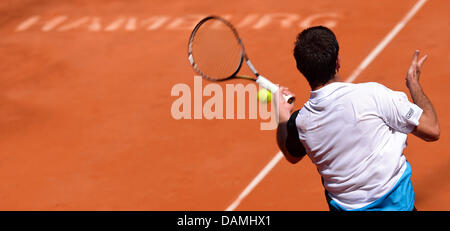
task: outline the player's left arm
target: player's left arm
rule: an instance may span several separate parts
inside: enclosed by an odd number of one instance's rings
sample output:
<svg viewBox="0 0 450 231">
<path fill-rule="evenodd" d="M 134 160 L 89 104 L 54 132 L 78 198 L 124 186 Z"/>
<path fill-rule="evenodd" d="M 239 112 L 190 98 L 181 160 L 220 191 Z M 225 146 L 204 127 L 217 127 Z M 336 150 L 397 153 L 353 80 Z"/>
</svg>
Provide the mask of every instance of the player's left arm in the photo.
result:
<svg viewBox="0 0 450 231">
<path fill-rule="evenodd" d="M 427 58 L 427 55 L 423 56 L 420 60 L 418 59 L 419 53 L 417 49 L 413 56 L 413 60 L 406 76 L 406 83 L 409 90 L 414 103 L 418 105 L 423 111 L 423 112 L 419 120 L 419 124 L 414 129 L 412 132 L 414 135 L 428 142 L 435 141 L 439 140 L 440 136 L 440 128 L 436 112 L 431 102 L 424 92 L 422 88 L 419 80 L 423 63 L 424 63 Z"/>
<path fill-rule="evenodd" d="M 283 100 L 277 100 L 282 98 L 281 94 L 288 95 L 293 95 L 287 88 L 281 87 L 275 96 L 277 106 L 278 104 L 278 109 L 279 121 L 277 129 L 277 143 L 280 149 L 286 158 L 289 162 L 294 164 L 301 160 L 306 154 L 305 148 L 303 146 L 300 142 L 296 128 L 295 123 L 295 119 L 298 114 L 298 110 L 291 115 L 293 109 L 293 105 L 288 103 Z"/>
<path fill-rule="evenodd" d="M 413 56 L 413 60 L 406 76 L 406 84 L 410 91 L 411 97 L 414 103 L 411 103 L 405 93 L 393 91 L 381 85 L 375 88 L 379 91 L 377 95 L 376 100 L 380 113 L 387 124 L 394 129 L 406 134 L 411 133 L 424 140 L 429 142 L 439 140 L 440 136 L 440 129 L 437 115 L 431 102 L 425 94 L 420 84 L 419 79 L 422 66 L 427 57 L 428 56 L 423 56 L 419 61 L 418 57 L 420 51 L 416 50 Z"/>
</svg>

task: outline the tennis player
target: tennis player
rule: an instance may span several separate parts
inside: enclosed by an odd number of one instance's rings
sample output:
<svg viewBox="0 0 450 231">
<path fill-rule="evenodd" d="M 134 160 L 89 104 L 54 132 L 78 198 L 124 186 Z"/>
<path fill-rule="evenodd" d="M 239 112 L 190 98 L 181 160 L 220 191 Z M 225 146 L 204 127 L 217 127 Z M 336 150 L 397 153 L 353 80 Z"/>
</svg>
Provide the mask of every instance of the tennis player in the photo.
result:
<svg viewBox="0 0 450 231">
<path fill-rule="evenodd" d="M 320 26 L 304 30 L 298 36 L 295 44 L 294 53 L 298 69 L 306 78 L 311 88 L 310 97 L 301 109 L 291 113 L 293 109 L 292 105 L 279 100 L 279 124 L 277 130 L 277 143 L 288 161 L 295 164 L 307 154 L 321 175 L 329 210 L 336 211 L 410 211 L 415 210 L 415 195 L 411 181 L 411 167 L 402 152 L 407 144 L 407 134 L 411 133 L 426 141 L 435 141 L 439 139 L 440 131 L 437 115 L 430 101 L 424 93 L 419 80 L 421 68 L 427 56 L 422 57 L 419 61 L 419 50 L 414 53 L 412 62 L 406 76 L 406 84 L 409 89 L 413 102 L 412 104 L 405 93 L 392 90 L 378 83 L 373 82 L 356 84 L 342 82 L 339 73 L 340 63 L 338 42 L 333 32 L 327 28 Z M 287 88 L 281 87 L 276 96 L 292 94 Z"/>
</svg>

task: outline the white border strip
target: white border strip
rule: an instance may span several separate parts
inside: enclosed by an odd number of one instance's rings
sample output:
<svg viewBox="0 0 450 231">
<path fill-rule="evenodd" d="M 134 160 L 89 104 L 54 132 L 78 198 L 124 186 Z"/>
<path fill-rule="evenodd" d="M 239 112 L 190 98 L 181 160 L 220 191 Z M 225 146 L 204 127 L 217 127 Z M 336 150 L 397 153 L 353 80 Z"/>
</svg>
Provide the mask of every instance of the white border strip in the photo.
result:
<svg viewBox="0 0 450 231">
<path fill-rule="evenodd" d="M 403 28 L 410 20 L 421 8 L 428 0 L 418 0 L 417 2 L 400 22 L 393 28 L 375 48 L 362 62 L 353 72 L 348 79 L 344 82 L 353 82 L 360 74 L 381 52 Z M 232 204 L 227 207 L 225 211 L 233 211 L 239 206 L 241 202 L 264 178 L 278 163 L 283 157 L 283 153 L 278 152 L 272 159 L 258 174 L 247 186 L 239 195 Z"/>
</svg>

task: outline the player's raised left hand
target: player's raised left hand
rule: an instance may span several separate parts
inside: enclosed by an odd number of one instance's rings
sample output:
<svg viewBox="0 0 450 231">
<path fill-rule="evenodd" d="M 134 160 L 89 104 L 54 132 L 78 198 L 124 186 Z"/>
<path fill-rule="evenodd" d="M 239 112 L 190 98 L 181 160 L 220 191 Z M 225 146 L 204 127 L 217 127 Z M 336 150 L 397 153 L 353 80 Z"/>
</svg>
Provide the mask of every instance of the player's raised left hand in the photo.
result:
<svg viewBox="0 0 450 231">
<path fill-rule="evenodd" d="M 428 56 L 427 55 L 423 56 L 420 60 L 418 60 L 419 54 L 420 53 L 419 50 L 416 50 L 413 56 L 413 59 L 411 64 L 408 70 L 406 77 L 406 84 L 408 88 L 411 88 L 411 85 L 415 84 L 419 84 L 419 80 L 422 67 L 423 63 L 424 63 Z"/>
</svg>

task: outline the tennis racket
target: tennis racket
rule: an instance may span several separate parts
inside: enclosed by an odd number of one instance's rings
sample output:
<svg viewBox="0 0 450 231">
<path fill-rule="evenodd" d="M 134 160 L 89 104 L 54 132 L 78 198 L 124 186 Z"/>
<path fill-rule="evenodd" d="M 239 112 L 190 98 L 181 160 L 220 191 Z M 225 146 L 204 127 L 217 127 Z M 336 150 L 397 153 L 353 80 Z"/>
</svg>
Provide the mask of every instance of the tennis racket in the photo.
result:
<svg viewBox="0 0 450 231">
<path fill-rule="evenodd" d="M 205 79 L 212 81 L 223 81 L 233 79 L 245 79 L 253 81 L 257 83 L 262 87 L 273 93 L 277 92 L 279 87 L 264 77 L 259 74 L 249 59 L 245 51 L 243 43 L 239 36 L 237 31 L 231 23 L 221 17 L 215 16 L 210 16 L 201 20 L 195 27 L 190 36 L 188 47 L 188 59 L 194 70 Z M 252 77 L 238 74 L 244 61 L 256 77 Z M 292 95 L 283 95 L 286 101 L 291 104 L 296 100 Z"/>
</svg>

